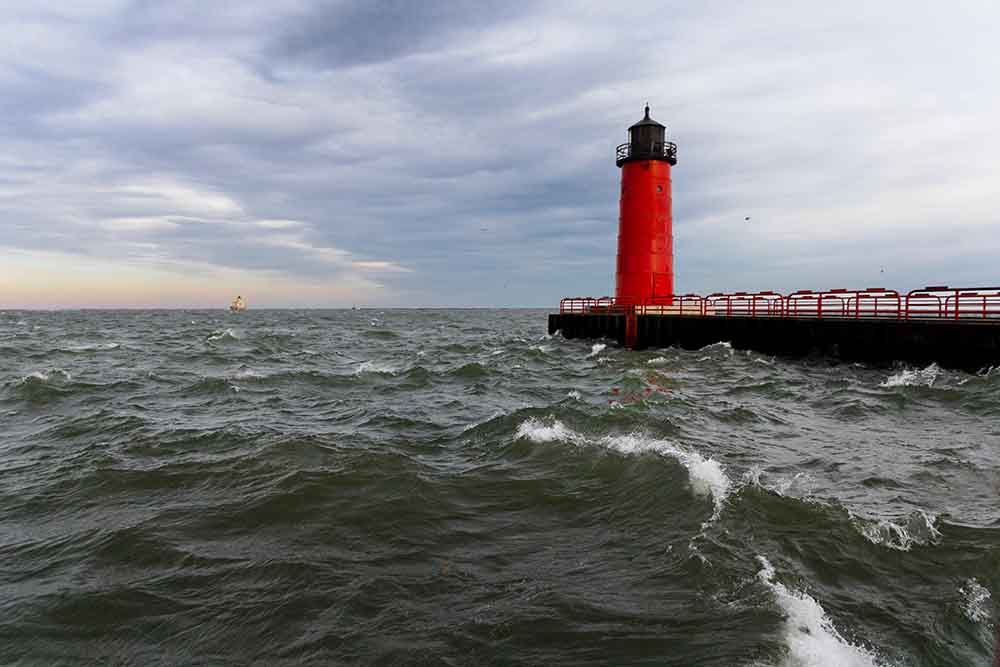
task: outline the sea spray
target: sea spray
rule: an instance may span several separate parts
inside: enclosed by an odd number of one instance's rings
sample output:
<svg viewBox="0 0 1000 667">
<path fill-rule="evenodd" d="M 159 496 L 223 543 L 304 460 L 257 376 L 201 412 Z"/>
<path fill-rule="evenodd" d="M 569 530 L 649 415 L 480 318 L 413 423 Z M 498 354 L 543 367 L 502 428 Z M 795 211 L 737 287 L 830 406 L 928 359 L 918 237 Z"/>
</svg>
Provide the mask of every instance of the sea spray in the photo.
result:
<svg viewBox="0 0 1000 667">
<path fill-rule="evenodd" d="M 872 653 L 863 647 L 847 641 L 836 628 L 822 606 L 808 593 L 790 589 L 776 579 L 776 571 L 766 557 L 757 555 L 761 568 L 758 572 L 758 578 L 771 592 L 785 616 L 783 636 L 789 653 L 781 667 L 875 667 L 880 664 Z"/>
</svg>

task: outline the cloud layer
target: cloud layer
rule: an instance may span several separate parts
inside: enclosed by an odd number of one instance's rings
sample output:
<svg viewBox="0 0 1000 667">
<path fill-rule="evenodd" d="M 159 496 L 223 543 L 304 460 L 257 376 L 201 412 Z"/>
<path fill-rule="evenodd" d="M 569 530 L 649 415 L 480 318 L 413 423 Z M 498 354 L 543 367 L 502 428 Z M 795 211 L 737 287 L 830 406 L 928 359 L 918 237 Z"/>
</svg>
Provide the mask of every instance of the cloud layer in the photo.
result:
<svg viewBox="0 0 1000 667">
<path fill-rule="evenodd" d="M 226 7 L 202 3 L 94 0 L 38 10 L 0 1 L 0 255 L 0 305 L 218 305 L 235 292 L 250 293 L 256 305 L 553 305 L 562 296 L 612 292 L 619 182 L 612 151 L 647 99 L 681 149 L 674 179 L 676 276 L 679 290 L 775 289 L 996 283 L 999 202 L 993 162 L 1000 149 L 997 122 L 1000 9 L 992 4 L 837 3 L 826 7 L 781 3 L 514 3 L 514 10 L 470 2 L 245 2 Z"/>
</svg>

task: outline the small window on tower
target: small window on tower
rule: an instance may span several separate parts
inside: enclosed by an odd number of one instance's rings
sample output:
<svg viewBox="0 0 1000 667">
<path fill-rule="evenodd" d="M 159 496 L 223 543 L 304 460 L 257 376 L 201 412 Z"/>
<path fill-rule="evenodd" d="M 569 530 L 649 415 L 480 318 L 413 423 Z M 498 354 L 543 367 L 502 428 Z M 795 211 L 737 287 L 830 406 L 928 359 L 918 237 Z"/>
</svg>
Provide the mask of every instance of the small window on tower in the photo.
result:
<svg viewBox="0 0 1000 667">
<path fill-rule="evenodd" d="M 659 193 L 660 193 L 664 190 L 663 189 L 662 185 L 657 185 L 656 187 L 656 191 Z"/>
</svg>

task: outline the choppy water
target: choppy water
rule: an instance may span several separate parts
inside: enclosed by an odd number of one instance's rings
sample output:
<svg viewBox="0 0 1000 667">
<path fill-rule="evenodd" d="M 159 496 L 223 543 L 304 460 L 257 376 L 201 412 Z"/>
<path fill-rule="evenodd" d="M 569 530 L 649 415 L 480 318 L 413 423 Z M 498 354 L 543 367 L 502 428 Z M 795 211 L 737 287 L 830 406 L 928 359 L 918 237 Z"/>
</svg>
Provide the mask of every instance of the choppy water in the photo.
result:
<svg viewBox="0 0 1000 667">
<path fill-rule="evenodd" d="M 880 368 L 767 358 L 719 344 L 694 352 L 671 349 L 641 352 L 544 335 L 543 311 L 327 311 L 0 313 L 0 662 L 502 664 L 911 665 L 988 665 L 1000 578 L 1000 371 L 972 375 L 931 368 Z"/>
</svg>

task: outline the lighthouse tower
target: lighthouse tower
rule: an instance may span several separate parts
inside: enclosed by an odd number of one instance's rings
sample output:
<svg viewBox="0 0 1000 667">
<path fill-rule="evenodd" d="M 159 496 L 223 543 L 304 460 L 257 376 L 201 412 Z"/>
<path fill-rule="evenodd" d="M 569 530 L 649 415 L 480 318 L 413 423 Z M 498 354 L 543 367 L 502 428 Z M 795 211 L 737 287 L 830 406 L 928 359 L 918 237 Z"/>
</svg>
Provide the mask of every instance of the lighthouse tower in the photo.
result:
<svg viewBox="0 0 1000 667">
<path fill-rule="evenodd" d="M 671 204 L 671 167 L 676 165 L 676 144 L 665 141 L 666 127 L 650 118 L 650 109 L 646 105 L 644 118 L 628 129 L 629 141 L 617 147 L 615 164 L 622 169 L 616 280 L 616 303 L 624 305 L 639 305 L 651 303 L 669 304 L 673 289 L 672 219 Z"/>
</svg>

